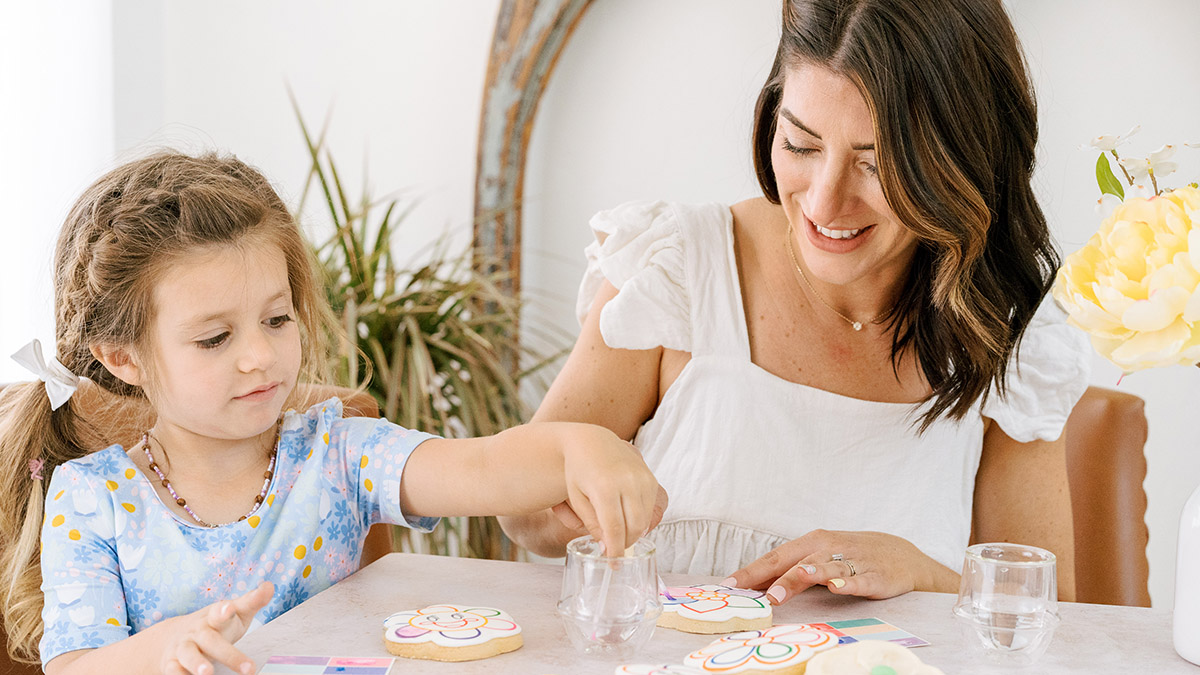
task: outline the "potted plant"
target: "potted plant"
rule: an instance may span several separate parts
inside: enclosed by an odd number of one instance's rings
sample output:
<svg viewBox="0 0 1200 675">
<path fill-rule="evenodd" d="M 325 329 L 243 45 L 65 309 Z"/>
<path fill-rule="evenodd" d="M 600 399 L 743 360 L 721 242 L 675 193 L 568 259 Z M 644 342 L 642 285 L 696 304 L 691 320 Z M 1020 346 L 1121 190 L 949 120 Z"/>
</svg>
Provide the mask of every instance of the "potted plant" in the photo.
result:
<svg viewBox="0 0 1200 675">
<path fill-rule="evenodd" d="M 312 186 L 316 185 L 333 224 L 333 236 L 314 247 L 331 304 L 348 337 L 336 351 L 330 380 L 353 389 L 362 386 L 377 399 L 383 416 L 403 426 L 449 437 L 487 436 L 526 421 L 531 409 L 522 401 L 522 390 L 540 399 L 548 386 L 543 371 L 565 353 L 566 340 L 556 340 L 559 346 L 546 355 L 519 343 L 517 327 L 521 301 L 500 290 L 501 273 L 478 272 L 470 249 L 454 253 L 443 235 L 423 257 L 401 261 L 394 253 L 393 238 L 411 208 L 393 197 L 374 201 L 367 186 L 353 199 L 340 179 L 331 153 L 324 147 L 323 136 L 314 139 L 297 108 L 296 113 L 312 162 L 297 210 L 300 214 Z M 520 551 L 506 538 L 494 517 L 446 518 L 441 527 L 426 536 L 398 526 L 395 531 L 400 550 L 483 558 L 516 559 Z M 521 369 L 513 360 L 531 364 Z"/>
</svg>

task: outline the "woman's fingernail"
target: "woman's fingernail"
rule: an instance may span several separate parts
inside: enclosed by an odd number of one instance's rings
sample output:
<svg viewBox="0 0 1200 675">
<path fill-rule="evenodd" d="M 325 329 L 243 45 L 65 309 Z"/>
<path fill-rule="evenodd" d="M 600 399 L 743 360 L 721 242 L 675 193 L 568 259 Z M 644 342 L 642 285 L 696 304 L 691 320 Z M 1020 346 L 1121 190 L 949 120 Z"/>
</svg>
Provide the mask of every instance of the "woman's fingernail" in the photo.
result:
<svg viewBox="0 0 1200 675">
<path fill-rule="evenodd" d="M 245 675 L 252 675 L 254 668 L 253 663 L 247 662 L 242 664 L 240 671 Z"/>
<path fill-rule="evenodd" d="M 836 588 L 840 588 L 844 587 L 846 583 L 843 579 L 839 578 L 833 578 L 828 581 Z"/>
<path fill-rule="evenodd" d="M 774 599 L 777 604 L 782 603 L 786 596 L 786 591 L 782 586 L 776 585 L 770 588 L 767 592 L 767 595 Z"/>
<path fill-rule="evenodd" d="M 812 565 L 801 565 L 802 569 L 807 573 L 811 575 L 816 573 L 816 568 Z"/>
<path fill-rule="evenodd" d="M 725 586 L 731 588 L 737 588 L 737 583 L 736 579 L 732 577 L 728 577 L 721 582 L 720 585 Z"/>
</svg>

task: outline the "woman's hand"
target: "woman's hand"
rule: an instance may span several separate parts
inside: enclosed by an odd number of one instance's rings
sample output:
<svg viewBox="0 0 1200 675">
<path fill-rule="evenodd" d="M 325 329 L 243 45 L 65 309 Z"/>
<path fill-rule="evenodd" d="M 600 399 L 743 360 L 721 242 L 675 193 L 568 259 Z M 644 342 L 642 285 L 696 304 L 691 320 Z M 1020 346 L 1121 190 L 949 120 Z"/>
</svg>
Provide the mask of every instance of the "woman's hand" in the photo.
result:
<svg viewBox="0 0 1200 675">
<path fill-rule="evenodd" d="M 861 596 L 874 599 L 890 598 L 913 590 L 952 592 L 957 590 L 959 575 L 930 558 L 905 539 L 884 533 L 815 530 L 799 538 L 785 543 L 738 571 L 725 581 L 725 585 L 744 588 L 766 589 L 773 604 L 780 604 L 813 585 L 825 585 L 835 594 Z M 834 559 L 835 554 L 842 556 L 840 561 Z"/>
<path fill-rule="evenodd" d="M 255 589 L 232 600 L 219 601 L 192 613 L 168 620 L 172 624 L 165 633 L 162 672 L 168 675 L 211 675 L 214 671 L 213 662 L 217 662 L 245 675 L 251 675 L 255 669 L 254 662 L 232 644 L 243 636 L 253 620 L 254 615 L 270 601 L 274 588 L 270 582 L 264 582 Z"/>
<path fill-rule="evenodd" d="M 666 505 L 666 494 L 633 445 L 620 439 L 608 429 L 592 425 L 571 425 L 572 437 L 563 447 L 564 474 L 567 491 L 566 509 L 562 505 L 554 508 L 555 515 L 569 528 L 576 527 L 576 520 L 594 537 L 602 542 L 610 555 L 618 555 L 660 521 Z"/>
</svg>

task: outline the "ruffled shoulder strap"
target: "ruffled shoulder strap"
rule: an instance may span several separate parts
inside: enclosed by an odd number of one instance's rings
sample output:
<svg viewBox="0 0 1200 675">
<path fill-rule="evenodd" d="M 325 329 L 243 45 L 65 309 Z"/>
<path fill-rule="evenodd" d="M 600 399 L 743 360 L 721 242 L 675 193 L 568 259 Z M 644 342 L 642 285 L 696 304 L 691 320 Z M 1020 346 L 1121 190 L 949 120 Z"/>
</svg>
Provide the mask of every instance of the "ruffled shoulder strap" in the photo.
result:
<svg viewBox="0 0 1200 675">
<path fill-rule="evenodd" d="M 631 202 L 597 214 L 589 223 L 596 239 L 586 248 L 587 266 L 577 299 L 577 316 L 582 324 L 603 281 L 608 280 L 620 293 L 606 304 L 600 315 L 600 331 L 607 345 L 614 348 L 645 349 L 660 347 L 693 353 L 731 348 L 720 339 L 736 326 L 745 326 L 740 314 L 740 297 L 732 273 L 731 218 L 728 207 L 718 204 L 688 205 L 657 202 Z"/>
<path fill-rule="evenodd" d="M 1038 440 L 1053 441 L 1060 436 L 1071 411 L 1088 386 L 1092 351 L 1087 338 L 1081 331 L 1067 325 L 1065 314 L 1048 295 L 1035 314 L 1025 332 L 1015 359 L 1010 364 L 1006 374 L 1006 396 L 1000 397 L 994 387 L 981 413 L 997 422 L 1009 437 L 1020 442 Z"/>
</svg>

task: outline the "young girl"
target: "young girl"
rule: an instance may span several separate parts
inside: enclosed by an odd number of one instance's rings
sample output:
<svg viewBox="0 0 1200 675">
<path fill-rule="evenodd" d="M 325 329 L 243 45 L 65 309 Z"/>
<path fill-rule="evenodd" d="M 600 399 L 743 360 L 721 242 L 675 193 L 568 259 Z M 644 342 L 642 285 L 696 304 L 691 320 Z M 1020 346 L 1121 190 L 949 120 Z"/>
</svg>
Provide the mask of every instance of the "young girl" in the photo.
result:
<svg viewBox="0 0 1200 675">
<path fill-rule="evenodd" d="M 1 492 L 23 500 L 0 520 L 0 562 L 6 577 L 0 589 L 11 653 L 29 657 L 36 646 L 47 673 L 212 673 L 217 662 L 249 675 L 255 665 L 232 645 L 255 623 L 270 620 L 355 571 L 368 526 L 387 521 L 427 532 L 439 516 L 529 513 L 555 505 L 567 520 L 578 518 L 611 549 L 625 547 L 650 527 L 659 486 L 634 448 L 604 428 L 581 424 L 528 424 L 482 439 L 446 440 L 370 418 L 343 419 L 337 398 L 300 412 L 285 410 L 299 380 L 314 381 L 321 368 L 331 318 L 297 225 L 263 175 L 234 158 L 163 153 L 127 164 L 99 179 L 76 203 L 64 226 L 56 252 L 57 358 L 42 366 L 35 347 L 20 354 L 45 381 L 8 388 L 0 414 Z M 135 446 L 87 453 L 70 397 L 80 378 L 87 378 L 114 395 L 147 399 L 157 418 Z"/>
</svg>

